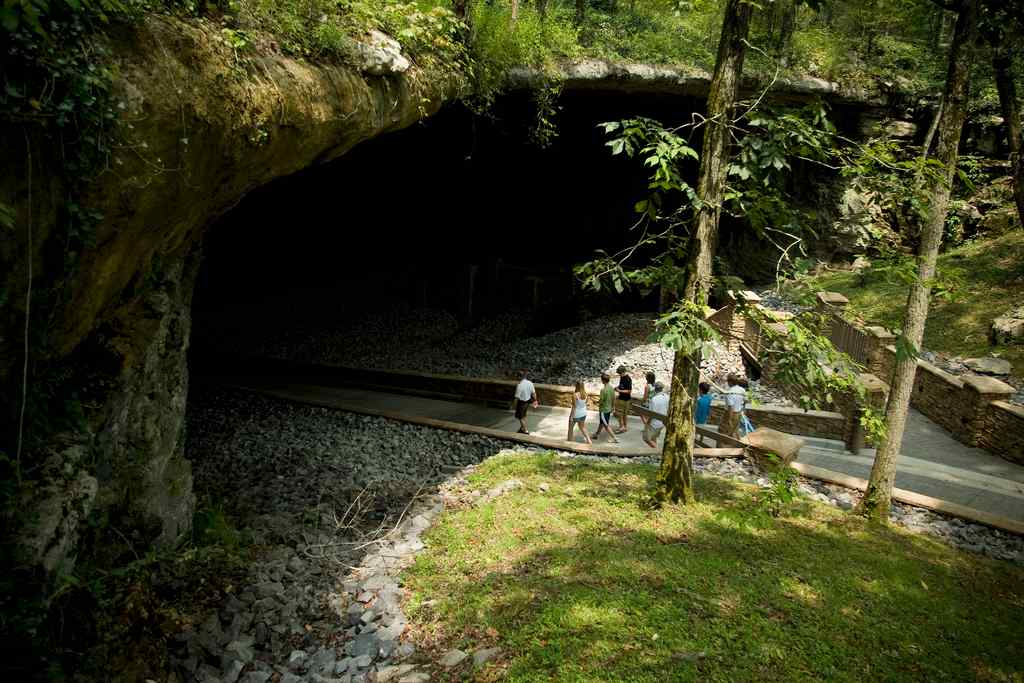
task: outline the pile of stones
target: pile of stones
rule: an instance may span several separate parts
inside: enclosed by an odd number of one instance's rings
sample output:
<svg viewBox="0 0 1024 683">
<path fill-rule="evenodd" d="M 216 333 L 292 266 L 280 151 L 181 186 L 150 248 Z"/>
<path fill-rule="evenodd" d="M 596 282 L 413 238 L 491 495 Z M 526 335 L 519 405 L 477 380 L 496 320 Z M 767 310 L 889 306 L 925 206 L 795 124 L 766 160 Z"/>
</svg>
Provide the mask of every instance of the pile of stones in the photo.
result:
<svg viewBox="0 0 1024 683">
<path fill-rule="evenodd" d="M 359 367 L 511 379 L 517 377 L 518 369 L 527 368 L 536 382 L 569 385 L 582 378 L 592 392 L 600 389 L 600 375 L 606 371 L 616 383 L 615 371 L 620 365 L 627 367 L 638 389 L 642 389 L 644 374 L 649 371 L 665 382 L 671 377 L 675 352 L 650 339 L 653 329 L 653 314 L 621 314 L 606 316 L 540 336 L 530 336 L 530 315 L 510 313 L 490 317 L 472 328 L 460 330 L 457 320 L 445 311 L 398 308 L 388 312 L 378 312 L 345 322 L 345 327 L 327 328 L 296 327 L 266 340 L 250 339 L 251 347 L 230 350 L 313 363 L 327 363 Z M 715 344 L 702 360 L 702 374 L 721 384 L 729 374 L 746 374 L 740 353 Z M 751 393 L 763 403 L 779 401 L 782 395 L 768 387 L 757 385 Z"/>
<path fill-rule="evenodd" d="M 237 525 L 248 547 L 265 549 L 251 566 L 246 582 L 225 598 L 217 612 L 175 637 L 171 653 L 176 680 L 216 683 L 359 683 L 365 681 L 421 682 L 429 679 L 408 639 L 396 575 L 422 547 L 419 537 L 442 508 L 439 497 L 427 493 L 467 465 L 480 462 L 510 442 L 277 401 L 254 394 L 196 384 L 190 393 L 187 449 L 192 461 L 197 494 L 220 502 Z M 472 652 L 459 667 L 486 660 L 489 655 Z"/>
</svg>

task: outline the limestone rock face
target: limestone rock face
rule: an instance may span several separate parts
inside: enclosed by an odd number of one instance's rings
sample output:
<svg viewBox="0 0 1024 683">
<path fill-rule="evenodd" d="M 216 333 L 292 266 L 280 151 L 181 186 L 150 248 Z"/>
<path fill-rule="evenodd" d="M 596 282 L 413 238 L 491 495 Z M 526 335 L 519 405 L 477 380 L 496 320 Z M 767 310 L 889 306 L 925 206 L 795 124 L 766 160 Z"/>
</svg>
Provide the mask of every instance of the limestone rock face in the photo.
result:
<svg viewBox="0 0 1024 683">
<path fill-rule="evenodd" d="M 216 23 L 150 15 L 131 27 L 121 27 L 102 39 L 113 63 L 113 98 L 121 117 L 107 170 L 96 177 L 80 203 L 102 215 L 91 246 L 77 255 L 74 270 L 56 271 L 63 264 L 49 255 L 61 227 L 59 156 L 48 153 L 43 137 L 32 142 L 32 187 L 28 186 L 26 139 L 20 129 L 0 129 L 0 202 L 14 208 L 16 231 L 0 239 L 0 304 L 0 429 L 15 415 L 20 396 L 21 336 L 10 332 L 24 327 L 25 285 L 31 260 L 35 285 L 65 281 L 63 302 L 33 309 L 33 323 L 46 322 L 51 344 L 32 358 L 34 364 L 81 375 L 85 424 L 77 438 L 88 453 L 75 456 L 57 444 L 34 446 L 24 464 L 43 475 L 32 488 L 40 494 L 23 502 L 38 511 L 39 524 L 25 524 L 19 542 L 28 557 L 51 571 L 75 551 L 76 528 L 92 508 L 117 508 L 142 521 L 150 541 L 163 546 L 174 544 L 189 528 L 194 505 L 191 471 L 184 447 L 183 425 L 188 390 L 186 361 L 193 282 L 199 266 L 202 231 L 251 190 L 274 179 L 338 157 L 363 140 L 407 126 L 432 113 L 460 92 L 461 74 L 412 66 L 393 39 L 376 32 L 361 49 L 361 70 L 339 64 L 318 65 L 267 50 L 249 55 L 244 65 L 220 39 Z M 77 503 L 55 508 L 51 501 L 63 499 Z"/>
<path fill-rule="evenodd" d="M 853 187 L 846 187 L 843 191 L 839 206 L 839 215 L 833 224 L 828 236 L 831 248 L 839 255 L 852 255 L 864 253 L 872 242 L 871 230 L 881 218 L 881 211 L 873 194 L 860 191 Z"/>
<path fill-rule="evenodd" d="M 402 53 L 400 44 L 389 36 L 373 29 L 370 33 L 367 42 L 359 42 L 355 43 L 355 49 L 360 61 L 360 68 L 363 73 L 378 76 L 403 73 L 411 67 L 411 63 Z"/>
<path fill-rule="evenodd" d="M 46 576 L 53 578 L 58 572 L 70 572 L 73 568 L 73 550 L 80 534 L 80 527 L 94 507 L 98 489 L 97 479 L 82 470 L 81 465 L 89 450 L 81 443 L 73 443 L 59 448 L 43 463 L 44 485 L 36 489 L 26 488 L 19 498 L 18 508 L 25 517 L 20 520 L 23 531 L 17 551 L 20 561 L 42 568 Z"/>
<path fill-rule="evenodd" d="M 1020 306 L 994 319 L 990 327 L 990 341 L 995 345 L 1024 344 L 1024 306 Z"/>
</svg>

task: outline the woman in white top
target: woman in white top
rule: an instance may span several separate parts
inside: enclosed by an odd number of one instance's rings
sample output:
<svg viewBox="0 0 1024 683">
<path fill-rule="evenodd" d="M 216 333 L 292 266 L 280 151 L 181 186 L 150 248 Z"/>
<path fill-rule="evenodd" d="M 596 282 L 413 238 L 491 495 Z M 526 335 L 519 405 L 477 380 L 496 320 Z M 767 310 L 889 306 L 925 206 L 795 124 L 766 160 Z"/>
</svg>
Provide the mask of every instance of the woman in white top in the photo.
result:
<svg viewBox="0 0 1024 683">
<path fill-rule="evenodd" d="M 587 416 L 587 401 L 588 397 L 584 382 L 580 379 L 575 384 L 575 390 L 573 396 L 574 404 L 569 416 L 568 431 L 567 441 L 573 441 L 573 432 L 574 426 L 578 428 L 586 443 L 592 444 L 592 440 L 585 427 L 585 423 Z"/>
</svg>

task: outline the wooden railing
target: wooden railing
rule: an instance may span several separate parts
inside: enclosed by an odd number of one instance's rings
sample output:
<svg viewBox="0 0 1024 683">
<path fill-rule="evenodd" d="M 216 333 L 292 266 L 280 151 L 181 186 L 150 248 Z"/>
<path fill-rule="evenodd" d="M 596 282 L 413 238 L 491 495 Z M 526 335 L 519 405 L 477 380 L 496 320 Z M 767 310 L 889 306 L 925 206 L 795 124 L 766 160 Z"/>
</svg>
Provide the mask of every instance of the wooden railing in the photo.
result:
<svg viewBox="0 0 1024 683">
<path fill-rule="evenodd" d="M 838 313 L 830 313 L 830 340 L 836 348 L 850 356 L 853 360 L 862 365 L 867 364 L 870 347 L 869 334 L 855 324 L 847 320 Z"/>
<path fill-rule="evenodd" d="M 730 436 L 720 434 L 716 431 L 699 426 L 695 426 L 696 437 L 702 439 L 707 438 L 717 443 L 715 448 L 694 447 L 694 455 L 701 457 L 743 457 L 749 445 L 742 441 Z M 665 424 L 669 421 L 667 415 L 650 410 L 635 402 L 631 405 L 631 412 L 641 416 L 656 419 Z M 727 447 L 722 448 L 723 444 Z"/>
</svg>

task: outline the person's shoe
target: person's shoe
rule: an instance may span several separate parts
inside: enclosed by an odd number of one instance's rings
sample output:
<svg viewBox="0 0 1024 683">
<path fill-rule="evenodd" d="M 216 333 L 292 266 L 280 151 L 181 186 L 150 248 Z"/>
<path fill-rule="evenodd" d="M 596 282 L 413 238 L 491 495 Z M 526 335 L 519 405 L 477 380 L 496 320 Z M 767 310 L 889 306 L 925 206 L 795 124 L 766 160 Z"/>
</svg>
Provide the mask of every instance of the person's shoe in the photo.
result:
<svg viewBox="0 0 1024 683">
<path fill-rule="evenodd" d="M 522 434 L 529 434 L 529 432 L 522 428 L 521 427 L 518 431 L 517 429 L 517 433 Z"/>
</svg>

